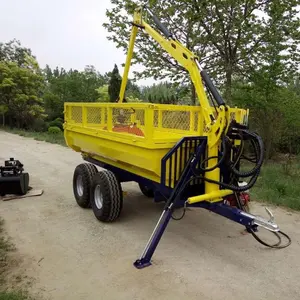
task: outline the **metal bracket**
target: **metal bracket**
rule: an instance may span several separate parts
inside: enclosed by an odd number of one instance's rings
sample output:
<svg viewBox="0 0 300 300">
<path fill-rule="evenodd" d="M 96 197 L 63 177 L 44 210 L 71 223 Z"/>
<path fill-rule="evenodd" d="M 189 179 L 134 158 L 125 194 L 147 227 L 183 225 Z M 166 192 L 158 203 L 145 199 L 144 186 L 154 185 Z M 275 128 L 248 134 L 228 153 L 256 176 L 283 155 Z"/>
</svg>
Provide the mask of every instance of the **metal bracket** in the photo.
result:
<svg viewBox="0 0 300 300">
<path fill-rule="evenodd" d="M 250 214 L 243 211 L 240 213 L 245 216 L 253 219 L 253 223 L 266 229 L 273 232 L 277 232 L 280 230 L 278 225 L 274 222 L 274 216 L 271 211 L 267 208 L 265 208 L 270 218 L 271 219 L 267 220 L 261 216 L 255 215 Z"/>
</svg>

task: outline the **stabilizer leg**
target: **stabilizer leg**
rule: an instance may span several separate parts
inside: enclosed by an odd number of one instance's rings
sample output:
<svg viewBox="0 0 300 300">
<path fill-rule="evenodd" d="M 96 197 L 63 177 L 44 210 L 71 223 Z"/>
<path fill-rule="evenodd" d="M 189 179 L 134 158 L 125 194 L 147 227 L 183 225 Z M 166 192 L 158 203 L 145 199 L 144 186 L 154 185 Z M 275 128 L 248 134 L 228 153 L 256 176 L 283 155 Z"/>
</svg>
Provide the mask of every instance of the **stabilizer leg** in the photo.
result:
<svg viewBox="0 0 300 300">
<path fill-rule="evenodd" d="M 165 208 L 160 217 L 150 238 L 140 258 L 138 259 L 134 262 L 134 266 L 139 269 L 146 267 L 151 265 L 151 259 L 154 252 L 167 226 L 172 215 L 172 209 L 173 205 L 172 203 L 169 207 Z"/>
<path fill-rule="evenodd" d="M 195 153 L 192 153 L 188 160 L 180 177 L 175 187 L 174 188 L 170 197 L 167 201 L 163 211 L 148 242 L 140 258 L 134 262 L 134 266 L 139 269 L 146 267 L 151 265 L 151 259 L 154 252 L 172 216 L 173 211 L 176 206 L 177 202 L 180 201 L 181 195 L 185 189 L 193 173 L 192 171 L 194 167 L 198 164 L 201 155 L 205 149 L 206 143 L 202 143 L 196 147 Z"/>
</svg>

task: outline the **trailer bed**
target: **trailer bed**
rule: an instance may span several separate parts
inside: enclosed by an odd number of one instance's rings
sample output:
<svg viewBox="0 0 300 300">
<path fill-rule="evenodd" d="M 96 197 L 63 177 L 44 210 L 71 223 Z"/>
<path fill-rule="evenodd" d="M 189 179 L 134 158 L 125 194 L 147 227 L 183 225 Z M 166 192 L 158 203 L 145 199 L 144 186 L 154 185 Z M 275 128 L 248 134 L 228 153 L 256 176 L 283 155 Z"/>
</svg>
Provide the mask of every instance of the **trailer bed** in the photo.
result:
<svg viewBox="0 0 300 300">
<path fill-rule="evenodd" d="M 204 128 L 204 120 L 201 106 L 191 106 L 143 103 L 74 103 L 70 102 L 65 104 L 65 115 L 64 132 L 67 145 L 74 150 L 97 160 L 131 172 L 154 181 L 159 182 L 161 173 L 161 160 L 171 148 L 183 138 L 191 136 L 201 136 L 205 135 Z M 238 109 L 232 109 L 232 117 L 239 118 L 245 115 L 244 110 Z"/>
</svg>

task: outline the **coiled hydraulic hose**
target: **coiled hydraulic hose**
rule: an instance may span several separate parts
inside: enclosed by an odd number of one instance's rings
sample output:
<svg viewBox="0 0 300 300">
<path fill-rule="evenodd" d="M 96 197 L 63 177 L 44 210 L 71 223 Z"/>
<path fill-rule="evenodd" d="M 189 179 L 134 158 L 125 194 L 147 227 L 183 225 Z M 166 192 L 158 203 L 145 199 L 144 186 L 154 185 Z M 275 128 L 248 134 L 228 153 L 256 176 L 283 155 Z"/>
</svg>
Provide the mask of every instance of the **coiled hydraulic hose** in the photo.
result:
<svg viewBox="0 0 300 300">
<path fill-rule="evenodd" d="M 201 162 L 199 169 L 203 172 L 207 172 L 212 171 L 219 167 L 224 161 L 226 157 L 227 151 L 226 140 L 227 138 L 223 133 L 221 139 L 222 140 L 223 152 L 221 158 L 216 165 L 210 168 L 203 168 L 202 165 L 212 159 L 216 159 L 220 157 L 218 156 L 212 156 L 205 159 Z"/>
<path fill-rule="evenodd" d="M 291 243 L 291 238 L 285 233 L 281 231 L 275 232 L 271 232 L 278 238 L 278 242 L 272 245 L 265 242 L 260 238 L 258 236 L 255 232 L 251 226 L 247 226 L 246 229 L 247 231 L 251 233 L 254 238 L 260 243 L 265 246 L 270 248 L 281 249 L 288 247 Z M 245 209 L 242 205 L 239 195 L 236 193 L 234 193 L 238 206 L 238 208 L 245 211 Z M 289 241 L 284 245 L 280 245 L 282 244 L 282 240 L 280 235 L 284 236 Z"/>
<path fill-rule="evenodd" d="M 255 175 L 260 169 L 263 163 L 264 156 L 263 149 L 264 147 L 263 142 L 261 137 L 254 133 L 244 130 L 244 132 L 251 136 L 252 136 L 251 142 L 255 149 L 256 159 L 256 166 L 251 170 L 247 172 L 243 172 L 239 171 L 234 167 L 234 163 L 230 164 L 229 165 L 231 171 L 236 175 L 240 177 L 247 177 Z M 241 137 L 243 136 L 242 134 Z"/>
<path fill-rule="evenodd" d="M 281 231 L 275 232 L 272 233 L 277 237 L 279 241 L 275 244 L 271 245 L 267 243 L 260 239 L 251 227 L 247 228 L 247 229 L 258 242 L 265 246 L 270 248 L 281 249 L 288 247 L 291 243 L 291 238 L 285 233 Z M 285 245 L 281 245 L 282 241 L 280 234 L 286 237 L 288 241 Z"/>
<path fill-rule="evenodd" d="M 244 186 L 240 186 L 209 179 L 203 176 L 202 179 L 211 183 L 217 184 L 225 188 L 230 189 L 236 192 L 242 192 L 247 190 L 253 187 L 259 175 L 261 167 L 263 163 L 264 155 L 264 147 L 262 139 L 260 136 L 245 129 L 239 129 L 239 135 L 241 139 L 241 145 L 237 154 L 233 161 L 226 161 L 229 146 L 227 145 L 231 143 L 226 135 L 222 135 L 222 147 L 223 152 L 221 157 L 216 165 L 210 168 L 203 168 L 202 165 L 209 160 L 215 158 L 220 158 L 217 156 L 209 157 L 203 160 L 200 166 L 197 171 L 208 172 L 220 167 L 222 163 L 226 162 L 226 165 L 233 174 L 239 177 L 248 177 L 252 176 L 248 184 Z M 255 160 L 256 166 L 251 170 L 246 172 L 242 172 L 236 169 L 235 165 L 236 166 L 242 155 L 244 139 L 243 138 L 244 134 L 251 138 L 251 143 L 254 149 L 256 159 Z M 196 174 L 195 169 L 193 174 L 197 175 Z M 230 146 L 232 147 L 232 143 Z"/>
</svg>

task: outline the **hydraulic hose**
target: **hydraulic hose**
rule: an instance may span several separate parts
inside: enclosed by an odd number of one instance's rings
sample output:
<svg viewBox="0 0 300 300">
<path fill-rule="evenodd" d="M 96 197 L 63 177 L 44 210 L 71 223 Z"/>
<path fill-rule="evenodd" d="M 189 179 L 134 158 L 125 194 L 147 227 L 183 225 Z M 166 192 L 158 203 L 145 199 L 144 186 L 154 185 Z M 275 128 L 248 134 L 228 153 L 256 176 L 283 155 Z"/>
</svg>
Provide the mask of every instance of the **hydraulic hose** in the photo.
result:
<svg viewBox="0 0 300 300">
<path fill-rule="evenodd" d="M 208 161 L 212 159 L 215 159 L 220 157 L 218 156 L 212 156 L 207 158 L 202 161 L 200 166 L 199 169 L 204 172 L 207 172 L 212 171 L 219 167 L 224 161 L 226 157 L 227 151 L 226 141 L 226 137 L 223 133 L 222 138 L 223 153 L 221 158 L 216 165 L 210 168 L 202 168 L 201 166 Z"/>
<path fill-rule="evenodd" d="M 255 153 L 257 158 L 258 156 L 258 161 L 256 162 L 256 166 L 251 170 L 247 172 L 241 172 L 239 171 L 235 168 L 233 163 L 229 165 L 230 170 L 236 175 L 240 177 L 248 177 L 253 175 L 260 170 L 261 167 L 263 163 L 264 156 L 263 149 L 264 147 L 263 142 L 260 136 L 256 135 L 258 134 L 250 133 L 249 131 L 245 131 L 247 134 L 252 136 L 254 138 L 250 141 L 254 141 L 252 143 L 255 149 Z M 256 143 L 257 141 L 257 145 Z"/>
<path fill-rule="evenodd" d="M 259 172 L 257 172 L 251 179 L 247 185 L 243 186 L 237 186 L 230 184 L 229 184 L 222 182 L 213 180 L 200 176 L 200 178 L 211 183 L 214 183 L 219 185 L 223 187 L 231 190 L 237 192 L 242 192 L 247 190 L 253 187 L 259 175 Z"/>
<path fill-rule="evenodd" d="M 205 69 L 200 72 L 200 73 L 206 85 L 214 97 L 219 106 L 224 105 L 225 105 L 225 103 L 221 96 L 217 90 L 215 86 L 209 76 Z"/>
<path fill-rule="evenodd" d="M 247 229 L 258 242 L 267 247 L 271 248 L 282 249 L 288 247 L 291 243 L 291 238 L 285 233 L 281 231 L 275 232 L 273 232 L 279 240 L 276 244 L 272 245 L 269 244 L 261 240 L 254 231 L 251 227 L 247 228 Z M 280 236 L 279 233 L 287 238 L 288 242 L 286 243 L 288 244 L 282 245 L 281 244 L 282 241 Z"/>
<path fill-rule="evenodd" d="M 261 137 L 256 134 L 244 129 L 240 129 L 238 134 L 241 139 L 241 144 L 240 148 L 232 161 L 226 163 L 226 165 L 233 174 L 239 177 L 248 177 L 252 176 L 248 184 L 242 187 L 234 185 L 229 183 L 225 183 L 205 178 L 204 176 L 199 176 L 204 180 L 213 183 L 217 184 L 225 188 L 230 189 L 236 192 L 242 192 L 247 190 L 253 187 L 259 175 L 261 167 L 263 163 L 264 156 L 263 151 L 264 146 Z M 244 141 L 243 136 L 245 134 L 251 137 L 251 141 L 254 151 L 256 159 L 255 161 L 256 165 L 252 170 L 245 172 L 238 171 L 235 166 L 236 166 L 242 155 Z M 219 158 L 218 156 L 214 156 L 204 159 L 201 163 L 200 167 L 198 167 L 198 171 L 207 172 L 211 171 L 221 166 L 227 157 L 228 150 L 227 139 L 227 135 L 222 135 L 222 140 L 223 152 L 222 156 L 216 165 L 210 168 L 203 168 L 202 165 L 209 160 L 215 158 Z M 197 175 L 194 169 L 194 175 L 198 176 Z"/>
</svg>

